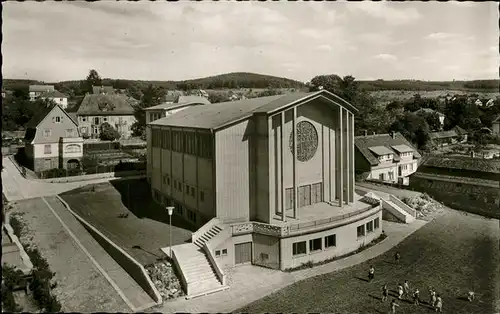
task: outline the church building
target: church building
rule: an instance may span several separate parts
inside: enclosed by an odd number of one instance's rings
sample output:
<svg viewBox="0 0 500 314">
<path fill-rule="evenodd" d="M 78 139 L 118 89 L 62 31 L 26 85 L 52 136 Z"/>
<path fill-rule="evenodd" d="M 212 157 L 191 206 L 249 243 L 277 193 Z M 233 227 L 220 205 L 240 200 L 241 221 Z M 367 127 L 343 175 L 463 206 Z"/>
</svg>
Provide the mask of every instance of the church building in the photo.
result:
<svg viewBox="0 0 500 314">
<path fill-rule="evenodd" d="M 382 210 L 380 203 L 357 195 L 354 189 L 354 115 L 358 110 L 348 102 L 325 90 L 315 92 L 286 94 L 192 107 L 148 124 L 148 177 L 155 200 L 166 206 L 174 206 L 174 212 L 200 227 L 193 235 L 193 245 L 203 249 L 216 269 L 247 263 L 283 270 L 349 253 L 377 238 L 382 231 Z"/>
</svg>

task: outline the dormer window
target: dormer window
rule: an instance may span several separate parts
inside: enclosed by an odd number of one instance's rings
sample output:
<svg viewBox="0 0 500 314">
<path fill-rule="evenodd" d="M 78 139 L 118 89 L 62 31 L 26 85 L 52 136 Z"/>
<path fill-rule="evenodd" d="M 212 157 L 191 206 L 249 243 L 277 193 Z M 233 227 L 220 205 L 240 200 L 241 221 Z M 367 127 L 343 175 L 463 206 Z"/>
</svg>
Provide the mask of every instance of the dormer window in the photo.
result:
<svg viewBox="0 0 500 314">
<path fill-rule="evenodd" d="M 57 116 L 56 118 L 55 116 L 55 121 L 56 123 L 60 123 L 61 121 L 61 117 Z"/>
</svg>

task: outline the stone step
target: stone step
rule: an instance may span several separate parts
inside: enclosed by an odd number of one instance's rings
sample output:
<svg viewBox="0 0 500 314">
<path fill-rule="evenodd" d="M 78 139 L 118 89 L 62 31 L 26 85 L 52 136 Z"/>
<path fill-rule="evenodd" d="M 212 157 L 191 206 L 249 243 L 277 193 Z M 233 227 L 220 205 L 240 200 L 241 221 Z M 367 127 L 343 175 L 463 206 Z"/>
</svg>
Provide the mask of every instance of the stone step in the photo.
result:
<svg viewBox="0 0 500 314">
<path fill-rule="evenodd" d="M 207 263 L 201 263 L 199 264 L 181 265 L 182 268 L 184 272 L 189 272 L 195 270 L 207 270 L 207 271 L 212 269 L 211 265 Z"/>
<path fill-rule="evenodd" d="M 205 280 L 213 279 L 218 280 L 215 274 L 212 272 L 213 273 L 208 273 L 198 274 L 194 275 L 186 274 L 185 278 L 188 283 L 195 283 L 200 281 Z"/>
<path fill-rule="evenodd" d="M 211 278 L 213 279 L 208 279 L 197 281 L 189 284 L 193 285 L 191 290 L 190 288 L 190 295 L 202 293 L 202 292 L 207 291 L 220 287 L 222 287 L 222 284 L 215 278 Z"/>
</svg>

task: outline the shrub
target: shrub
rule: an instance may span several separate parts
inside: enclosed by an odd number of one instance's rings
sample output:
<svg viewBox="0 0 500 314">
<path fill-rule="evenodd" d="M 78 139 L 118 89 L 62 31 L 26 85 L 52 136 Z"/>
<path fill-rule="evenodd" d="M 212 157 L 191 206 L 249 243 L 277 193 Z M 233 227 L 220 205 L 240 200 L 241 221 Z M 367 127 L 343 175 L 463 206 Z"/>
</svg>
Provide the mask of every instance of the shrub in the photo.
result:
<svg viewBox="0 0 500 314">
<path fill-rule="evenodd" d="M 19 238 L 21 237 L 23 226 L 22 222 L 16 217 L 18 216 L 13 214 L 10 217 L 9 223 L 11 226 L 15 235 Z"/>
</svg>

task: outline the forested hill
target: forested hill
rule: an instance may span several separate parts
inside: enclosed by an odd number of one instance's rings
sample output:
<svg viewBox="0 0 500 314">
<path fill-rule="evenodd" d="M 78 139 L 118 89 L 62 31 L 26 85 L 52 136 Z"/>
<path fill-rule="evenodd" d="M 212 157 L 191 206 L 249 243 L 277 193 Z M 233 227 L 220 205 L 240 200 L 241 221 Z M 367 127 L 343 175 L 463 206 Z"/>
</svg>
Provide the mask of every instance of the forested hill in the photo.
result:
<svg viewBox="0 0 500 314">
<path fill-rule="evenodd" d="M 181 81 L 152 81 L 130 80 L 114 79 L 106 78 L 102 80 L 102 85 L 111 85 L 117 89 L 122 89 L 137 88 L 141 90 L 151 84 L 155 86 L 170 89 L 188 90 L 193 89 L 219 89 L 256 88 L 301 88 L 305 87 L 304 83 L 290 79 L 253 73 L 240 72 L 236 72 L 208 77 Z M 395 90 L 418 91 L 449 90 L 480 91 L 499 92 L 500 80 L 449 81 L 430 81 L 408 80 L 375 80 L 371 81 L 361 80 L 359 82 L 361 90 L 370 91 Z M 18 88 L 24 88 L 31 84 L 44 84 L 34 80 L 2 79 L 2 88 L 10 90 Z M 64 81 L 56 83 L 44 82 L 48 84 L 54 84 L 58 90 L 65 92 L 70 90 L 77 91 L 79 87 L 85 81 L 84 80 Z"/>
<path fill-rule="evenodd" d="M 150 84 L 168 89 L 190 90 L 191 89 L 224 89 L 247 88 L 301 88 L 306 87 L 304 83 L 290 79 L 253 73 L 237 72 L 208 77 L 181 81 L 152 81 L 130 80 L 103 78 L 102 83 L 105 85 L 111 85 L 115 88 L 120 89 L 126 89 L 132 86 L 141 89 Z M 20 86 L 34 84 L 41 84 L 43 83 L 31 80 L 16 80 L 4 79 L 2 88 L 7 89 L 13 89 Z M 56 82 L 46 82 L 46 84 L 55 84 L 56 88 L 64 90 L 78 88 L 76 87 L 85 81 L 81 80 Z"/>
<path fill-rule="evenodd" d="M 360 88 L 366 91 L 396 90 L 419 91 L 449 90 L 472 91 L 481 91 L 498 92 L 500 87 L 500 80 L 483 80 L 461 81 L 431 81 L 409 80 L 383 80 L 367 81 L 359 80 Z"/>
</svg>

